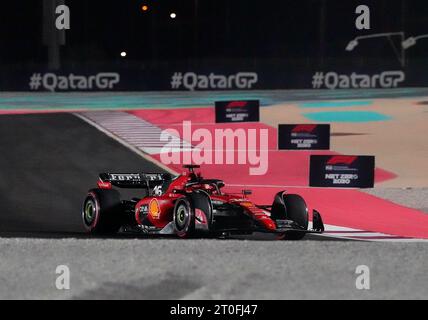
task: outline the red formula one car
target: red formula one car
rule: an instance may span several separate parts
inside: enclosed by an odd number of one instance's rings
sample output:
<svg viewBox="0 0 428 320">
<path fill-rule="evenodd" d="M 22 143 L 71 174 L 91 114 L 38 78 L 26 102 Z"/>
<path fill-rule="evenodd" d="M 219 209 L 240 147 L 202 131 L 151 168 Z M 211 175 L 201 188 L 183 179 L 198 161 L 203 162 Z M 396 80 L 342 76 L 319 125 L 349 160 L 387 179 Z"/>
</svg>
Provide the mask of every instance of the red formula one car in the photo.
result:
<svg viewBox="0 0 428 320">
<path fill-rule="evenodd" d="M 252 192 L 244 189 L 241 194 L 222 193 L 223 181 L 216 179 L 204 179 L 200 173 L 195 173 L 194 169 L 200 166 L 186 165 L 188 171 L 176 177 L 169 174 L 149 174 L 145 173 L 131 174 L 102 173 L 98 182 L 98 188 L 89 190 L 83 204 L 82 215 L 84 226 L 89 233 L 96 234 L 113 234 L 119 232 L 140 232 L 150 234 L 172 234 L 183 238 L 190 237 L 223 237 L 235 234 L 251 234 L 255 232 L 275 233 L 278 239 L 285 239 L 296 240 L 301 239 L 308 233 L 323 233 L 324 227 L 321 216 L 317 211 L 313 209 L 313 229 L 308 230 L 308 209 L 303 198 L 295 194 L 288 194 L 284 191 L 277 193 L 274 197 L 272 205 L 256 205 L 246 197 Z M 134 198 L 130 200 L 122 200 L 120 194 L 113 186 L 120 188 L 140 188 L 146 190 L 147 195 L 142 198 Z"/>
</svg>

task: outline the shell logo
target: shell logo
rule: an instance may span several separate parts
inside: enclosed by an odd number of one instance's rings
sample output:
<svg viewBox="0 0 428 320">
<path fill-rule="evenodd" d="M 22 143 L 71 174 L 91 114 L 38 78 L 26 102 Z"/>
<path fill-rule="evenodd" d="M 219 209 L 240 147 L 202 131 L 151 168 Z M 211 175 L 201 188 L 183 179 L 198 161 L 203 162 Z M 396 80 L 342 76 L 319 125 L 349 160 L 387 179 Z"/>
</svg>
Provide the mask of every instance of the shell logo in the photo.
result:
<svg viewBox="0 0 428 320">
<path fill-rule="evenodd" d="M 149 204 L 149 212 L 150 216 L 154 219 L 159 219 L 160 215 L 160 207 L 158 202 L 156 199 L 152 199 Z"/>
</svg>

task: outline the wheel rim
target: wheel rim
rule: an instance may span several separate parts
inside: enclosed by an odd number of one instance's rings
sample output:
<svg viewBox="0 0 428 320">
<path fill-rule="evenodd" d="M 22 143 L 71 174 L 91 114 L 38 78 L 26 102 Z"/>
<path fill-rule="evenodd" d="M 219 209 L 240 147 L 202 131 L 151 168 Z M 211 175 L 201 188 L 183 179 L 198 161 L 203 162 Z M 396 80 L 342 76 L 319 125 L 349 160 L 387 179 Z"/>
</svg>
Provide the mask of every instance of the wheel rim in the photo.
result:
<svg viewBox="0 0 428 320">
<path fill-rule="evenodd" d="M 176 222 L 177 228 L 178 230 L 182 230 L 185 228 L 186 222 L 188 218 L 188 212 L 187 208 L 183 205 L 181 205 L 177 208 L 176 217 Z"/>
<path fill-rule="evenodd" d="M 93 199 L 89 199 L 85 204 L 84 209 L 84 219 L 85 223 L 89 226 L 91 226 L 95 220 L 96 216 L 96 208 L 95 203 L 91 200 Z"/>
</svg>

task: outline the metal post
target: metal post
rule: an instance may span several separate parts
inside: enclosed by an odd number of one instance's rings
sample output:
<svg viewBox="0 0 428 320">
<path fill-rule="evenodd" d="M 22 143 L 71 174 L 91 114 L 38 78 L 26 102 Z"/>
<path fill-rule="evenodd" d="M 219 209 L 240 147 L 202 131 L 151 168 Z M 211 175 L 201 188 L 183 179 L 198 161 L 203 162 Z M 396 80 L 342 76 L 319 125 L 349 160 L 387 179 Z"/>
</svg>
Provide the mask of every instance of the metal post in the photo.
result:
<svg viewBox="0 0 428 320">
<path fill-rule="evenodd" d="M 64 0 L 43 0 L 43 43 L 47 46 L 48 62 L 48 69 L 53 70 L 57 70 L 61 68 L 60 46 L 65 44 L 65 30 L 60 30 L 56 29 L 55 23 L 56 17 L 55 11 L 57 6 L 64 4 Z"/>
<path fill-rule="evenodd" d="M 320 16 L 319 37 L 319 45 L 320 51 L 319 49 L 320 55 L 320 68 L 324 68 L 325 45 L 325 41 L 326 15 L 326 4 L 325 0 L 321 2 L 320 12 Z"/>
<path fill-rule="evenodd" d="M 404 33 L 406 30 L 405 25 L 406 23 L 406 19 L 405 21 L 406 15 L 406 5 L 405 0 L 402 0 L 401 3 L 401 30 L 404 30 Z M 405 68 L 407 63 L 406 55 L 404 46 L 402 44 L 401 46 L 403 63 L 403 68 Z M 403 41 L 405 40 L 404 38 Z"/>
</svg>

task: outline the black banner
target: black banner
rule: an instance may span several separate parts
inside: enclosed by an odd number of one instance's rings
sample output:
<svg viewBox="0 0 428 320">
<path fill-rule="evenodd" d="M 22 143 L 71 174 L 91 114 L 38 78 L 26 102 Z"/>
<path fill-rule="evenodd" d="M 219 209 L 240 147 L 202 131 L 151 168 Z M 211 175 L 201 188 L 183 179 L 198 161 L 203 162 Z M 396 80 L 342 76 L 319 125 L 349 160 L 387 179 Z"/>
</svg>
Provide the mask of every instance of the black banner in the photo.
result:
<svg viewBox="0 0 428 320">
<path fill-rule="evenodd" d="M 215 111 L 216 123 L 242 122 L 258 122 L 260 117 L 259 114 L 260 104 L 259 100 L 244 100 L 242 101 L 219 101 L 215 102 Z"/>
<path fill-rule="evenodd" d="M 0 74 L 0 91 L 60 92 L 80 91 L 78 92 L 95 91 L 186 91 L 190 92 L 199 91 L 219 91 L 236 90 L 243 91 L 271 89 L 368 89 L 379 88 L 383 89 L 413 86 L 426 86 L 427 82 L 422 68 L 404 70 L 393 68 L 389 69 L 355 68 L 333 68 L 323 70 L 294 66 L 280 67 L 260 66 L 256 69 L 248 67 L 239 68 L 223 64 L 213 66 L 209 68 L 200 67 L 190 71 L 178 71 L 174 68 L 155 67 L 142 70 L 138 65 L 132 65 L 127 67 L 112 65 L 87 68 L 80 67 L 70 68 L 63 68 L 56 71 L 48 70 L 44 67 L 34 68 L 22 66 L 12 67 L 2 66 Z M 178 70 L 189 70 L 186 66 L 177 65 Z M 400 96 L 409 94 L 401 91 Z"/>
<path fill-rule="evenodd" d="M 332 187 L 367 188 L 372 188 L 374 185 L 375 156 L 360 156 L 338 155 L 311 155 L 310 160 L 310 186 L 317 187 Z"/>
<path fill-rule="evenodd" d="M 278 127 L 278 150 L 330 150 L 330 124 L 280 124 Z"/>
<path fill-rule="evenodd" d="M 247 300 L 128 300 L 124 300 L 119 297 L 117 298 L 122 300 L 71 300 L 67 301 L 15 300 L 4 300 L 0 302 L 4 310 L 16 311 L 19 307 L 20 313 L 31 315 L 38 314 L 46 316 L 46 309 L 57 305 L 66 310 L 71 315 L 78 317 L 81 313 L 82 308 L 85 308 L 85 313 L 94 316 L 104 313 L 117 312 L 126 308 L 128 310 L 135 310 L 141 307 L 144 310 L 155 311 L 158 317 L 164 319 L 180 319 L 184 320 L 191 319 L 268 319 L 277 317 L 278 314 L 284 314 L 284 303 L 287 303 L 288 308 L 299 309 L 305 308 L 308 303 L 320 310 L 328 308 L 332 309 L 340 305 L 350 306 L 358 304 L 360 309 L 362 305 L 369 307 L 374 307 L 380 304 L 383 305 L 382 312 L 394 310 L 398 311 L 397 302 L 383 301 L 354 300 L 350 301 L 318 300 L 314 301 L 296 300 Z M 412 302 L 412 309 L 419 306 Z M 424 304 L 420 303 L 421 311 Z M 404 307 L 398 304 L 400 308 Z M 47 317 L 54 319 L 55 317 Z"/>
</svg>

